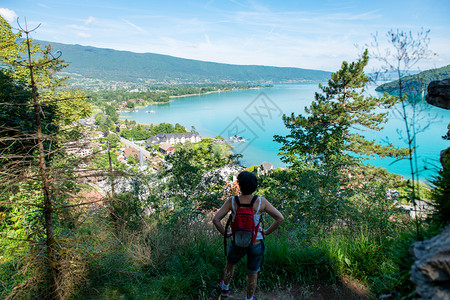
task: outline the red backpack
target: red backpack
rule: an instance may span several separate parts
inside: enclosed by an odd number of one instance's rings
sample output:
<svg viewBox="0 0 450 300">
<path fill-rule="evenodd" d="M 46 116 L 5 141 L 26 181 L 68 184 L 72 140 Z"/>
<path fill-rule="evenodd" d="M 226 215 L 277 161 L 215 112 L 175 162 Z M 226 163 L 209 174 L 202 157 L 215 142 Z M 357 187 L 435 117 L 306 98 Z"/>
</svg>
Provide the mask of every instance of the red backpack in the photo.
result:
<svg viewBox="0 0 450 300">
<path fill-rule="evenodd" d="M 233 212 L 228 220 L 226 228 L 226 232 L 231 219 L 231 225 L 233 240 L 236 246 L 241 247 L 247 247 L 254 243 L 256 239 L 259 228 L 260 222 L 256 225 L 255 224 L 253 212 L 253 206 L 259 196 L 254 195 L 250 204 L 241 204 L 237 195 L 234 198 L 237 205 L 236 211 L 233 204 Z M 226 253 L 226 243 L 225 245 L 225 255 Z"/>
</svg>

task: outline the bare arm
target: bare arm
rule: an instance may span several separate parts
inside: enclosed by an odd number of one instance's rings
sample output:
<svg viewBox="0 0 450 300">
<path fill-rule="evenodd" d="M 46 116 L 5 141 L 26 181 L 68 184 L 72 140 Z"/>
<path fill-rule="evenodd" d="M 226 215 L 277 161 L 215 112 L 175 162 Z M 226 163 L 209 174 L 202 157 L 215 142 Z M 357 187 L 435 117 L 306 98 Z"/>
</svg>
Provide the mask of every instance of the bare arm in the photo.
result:
<svg viewBox="0 0 450 300">
<path fill-rule="evenodd" d="M 213 218 L 213 220 L 212 221 L 217 230 L 223 235 L 225 235 L 225 229 L 221 222 L 221 221 L 232 208 L 231 202 L 231 198 L 229 198 L 217 212 Z"/>
<path fill-rule="evenodd" d="M 270 202 L 265 199 L 265 204 L 264 211 L 266 211 L 274 220 L 270 227 L 267 229 L 262 231 L 264 235 L 268 235 L 270 234 L 278 228 L 284 220 L 283 216 Z"/>
</svg>

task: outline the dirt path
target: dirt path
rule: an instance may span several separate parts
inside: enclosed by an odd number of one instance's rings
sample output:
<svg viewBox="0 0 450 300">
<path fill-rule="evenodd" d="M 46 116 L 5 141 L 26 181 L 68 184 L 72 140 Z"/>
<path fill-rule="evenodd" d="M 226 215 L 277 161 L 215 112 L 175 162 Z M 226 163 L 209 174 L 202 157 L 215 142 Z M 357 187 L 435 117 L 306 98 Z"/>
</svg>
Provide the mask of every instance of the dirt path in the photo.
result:
<svg viewBox="0 0 450 300">
<path fill-rule="evenodd" d="M 360 299 L 367 300 L 371 299 L 370 294 L 365 288 L 357 284 L 353 283 L 352 284 L 342 283 L 343 284 L 327 285 L 303 285 L 295 287 L 290 287 L 268 292 L 257 291 L 255 295 L 260 300 L 272 300 L 276 299 L 287 300 L 295 300 L 299 299 L 310 300 L 332 300 L 336 299 L 345 300 L 355 300 Z M 231 291 L 228 299 L 232 300 L 245 299 L 245 291 L 239 290 L 241 291 Z"/>
</svg>

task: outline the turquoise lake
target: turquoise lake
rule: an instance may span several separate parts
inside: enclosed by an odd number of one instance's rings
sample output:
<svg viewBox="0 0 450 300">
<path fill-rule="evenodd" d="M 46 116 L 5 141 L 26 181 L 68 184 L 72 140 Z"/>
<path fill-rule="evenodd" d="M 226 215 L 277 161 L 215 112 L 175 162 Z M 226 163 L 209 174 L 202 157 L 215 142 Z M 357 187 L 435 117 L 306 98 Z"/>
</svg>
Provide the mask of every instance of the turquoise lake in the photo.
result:
<svg viewBox="0 0 450 300">
<path fill-rule="evenodd" d="M 279 151 L 280 144 L 273 141 L 274 134 L 285 135 L 289 132 L 284 126 L 282 119 L 282 114 L 303 113 L 305 107 L 310 105 L 314 97 L 315 92 L 319 91 L 317 83 L 276 85 L 272 88 L 241 90 L 224 92 L 195 96 L 175 98 L 170 103 L 158 104 L 138 109 L 133 112 L 124 112 L 121 116 L 131 120 L 135 120 L 145 124 L 166 122 L 174 124 L 178 123 L 190 130 L 193 125 L 202 137 L 214 137 L 219 135 L 226 138 L 236 134 L 246 139 L 247 143 L 234 143 L 234 151 L 243 155 L 241 163 L 246 166 L 260 164 L 265 161 L 272 163 L 276 167 L 286 166 L 277 155 Z M 425 110 L 419 114 L 417 123 L 421 128 L 417 136 L 417 147 L 419 162 L 422 170 L 420 180 L 430 179 L 435 174 L 440 166 L 439 159 L 440 151 L 450 146 L 450 142 L 441 138 L 446 132 L 447 125 L 450 119 L 450 111 L 424 104 Z M 381 143 L 388 141 L 397 146 L 406 147 L 404 140 L 404 123 L 393 108 L 388 124 L 382 132 L 359 132 L 364 136 L 375 139 Z M 367 160 L 368 165 L 382 166 L 391 172 L 399 174 L 406 178 L 410 177 L 409 161 L 404 160 L 393 163 L 394 159 L 378 159 L 372 160 Z M 369 95 L 381 95 L 374 91 L 374 87 L 368 90 Z"/>
</svg>

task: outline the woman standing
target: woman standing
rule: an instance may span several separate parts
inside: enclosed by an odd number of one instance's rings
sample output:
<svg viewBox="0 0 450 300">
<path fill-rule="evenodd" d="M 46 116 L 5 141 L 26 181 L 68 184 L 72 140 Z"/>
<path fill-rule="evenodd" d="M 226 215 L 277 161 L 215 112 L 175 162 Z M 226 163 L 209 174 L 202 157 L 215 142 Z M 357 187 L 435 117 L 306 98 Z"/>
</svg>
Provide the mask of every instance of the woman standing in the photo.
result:
<svg viewBox="0 0 450 300">
<path fill-rule="evenodd" d="M 263 235 L 268 235 L 278 228 L 285 218 L 282 215 L 269 201 L 264 198 L 253 195 L 257 188 L 257 178 L 253 173 L 245 171 L 239 174 L 237 178 L 241 193 L 239 196 L 229 198 L 214 216 L 213 223 L 219 232 L 223 235 L 231 236 L 232 240 L 229 247 L 223 279 L 219 285 L 219 288 L 222 298 L 229 296 L 229 287 L 234 271 L 234 267 L 243 257 L 247 255 L 247 279 L 246 300 L 256 300 L 254 293 L 256 289 L 257 281 L 257 275 L 260 269 L 261 260 L 264 253 L 264 246 Z M 254 226 L 256 226 L 256 234 L 249 246 L 243 247 L 239 247 L 233 238 L 234 232 L 226 232 L 221 222 L 230 210 L 232 214 L 235 218 L 237 211 L 242 207 L 251 208 L 253 212 Z M 263 229 L 260 225 L 261 216 L 262 212 L 267 212 L 274 220 L 269 228 Z"/>
</svg>

